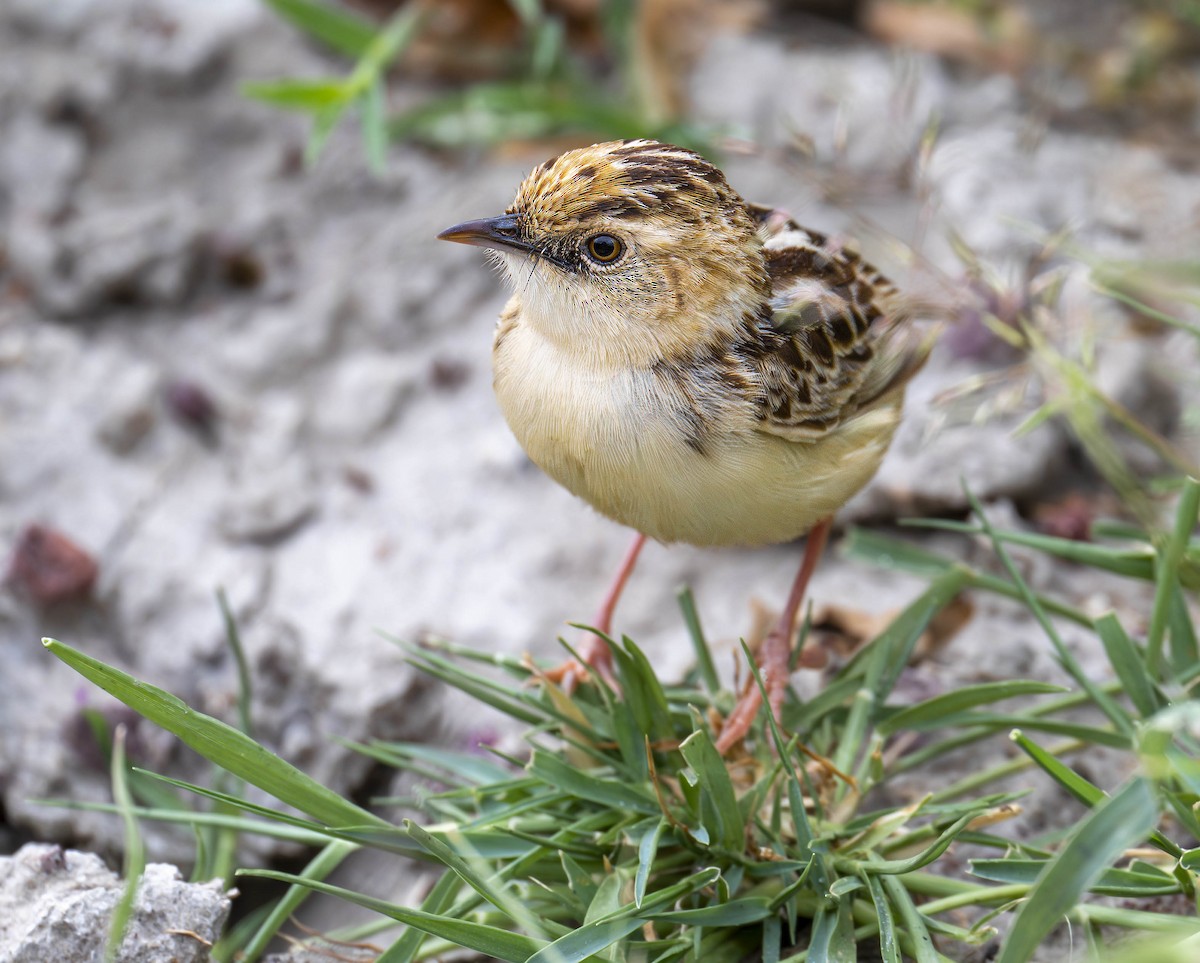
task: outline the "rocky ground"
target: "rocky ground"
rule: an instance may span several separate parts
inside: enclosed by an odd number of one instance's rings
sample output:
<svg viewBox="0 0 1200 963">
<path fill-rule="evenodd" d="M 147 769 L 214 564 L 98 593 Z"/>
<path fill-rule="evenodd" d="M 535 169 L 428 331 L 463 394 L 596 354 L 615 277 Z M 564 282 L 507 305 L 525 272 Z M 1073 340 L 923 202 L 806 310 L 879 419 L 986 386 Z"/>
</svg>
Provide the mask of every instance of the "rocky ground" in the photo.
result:
<svg viewBox="0 0 1200 963">
<path fill-rule="evenodd" d="M 13 0 L 0 9 L 0 544 L 13 574 L 0 593 L 0 784 L 7 850 L 25 836 L 113 852 L 121 836 L 115 818 L 39 806 L 38 799 L 108 800 L 108 778 L 83 713 L 90 708 L 135 727 L 130 749 L 140 763 L 186 776 L 202 771 L 169 739 L 132 719 L 45 654 L 37 639 L 50 634 L 167 689 L 204 711 L 230 717 L 237 683 L 213 591 L 226 590 L 252 664 L 256 732 L 268 745 L 342 793 L 361 791 L 371 772 L 334 738 L 468 739 L 480 720 L 416 677 L 377 629 L 408 640 L 432 633 L 477 647 L 552 656 L 566 622 L 588 618 L 628 537 L 537 473 L 508 433 L 490 393 L 490 329 L 505 295 L 475 252 L 432 240 L 442 226 L 502 210 L 523 173 L 550 150 L 445 157 L 400 144 L 379 178 L 367 172 L 354 131 L 342 131 L 313 170 L 303 167 L 304 124 L 239 96 L 242 81 L 343 70 L 247 0 L 190 4 L 168 0 Z M 727 158 L 729 178 L 746 196 L 784 206 L 816 229 L 854 233 L 868 255 L 902 277 L 914 274 L 903 252 L 919 251 L 918 285 L 962 290 L 963 268 L 948 239 L 953 231 L 1018 298 L 1044 234 L 1067 228 L 1086 256 L 1174 258 L 1200 240 L 1200 177 L 1150 144 L 1042 125 L 1007 76 L 979 74 L 872 46 L 809 47 L 793 38 L 730 35 L 711 44 L 691 83 L 699 118 L 733 124 L 763 149 Z M 941 394 L 1010 361 L 964 323 L 947 337 L 911 392 L 908 421 L 879 477 L 847 510 L 846 519 L 882 524 L 902 513 L 962 511 L 962 478 L 1008 522 L 1080 479 L 1079 454 L 1054 423 L 1018 438 L 1011 431 L 1042 398 L 1035 378 L 972 421 Z M 683 667 L 690 653 L 672 596 L 681 583 L 693 585 L 708 632 L 732 655 L 755 598 L 779 604 L 799 554 L 795 545 L 750 552 L 650 546 L 616 625 L 658 656 L 667 675 Z M 1134 335 L 1125 314 L 1092 294 L 1081 262 L 1061 261 L 1063 330 L 1097 327 L 1100 383 L 1143 420 L 1198 450 L 1179 422 L 1200 403 L 1195 342 L 1171 331 Z M 936 688 L 1013 674 L 1059 678 L 1046 644 L 1012 607 L 980 599 L 974 619 L 915 684 Z M 904 604 L 919 583 L 835 557 L 819 570 L 812 593 L 820 601 L 880 611 Z M 1097 608 L 1140 606 L 1125 587 L 1080 582 L 1076 571 L 1035 563 L 1041 588 Z M 151 834 L 153 857 L 186 861 L 191 840 Z M 811 138 L 811 157 L 796 154 L 794 131 Z M 921 152 L 931 115 L 940 136 Z"/>
</svg>

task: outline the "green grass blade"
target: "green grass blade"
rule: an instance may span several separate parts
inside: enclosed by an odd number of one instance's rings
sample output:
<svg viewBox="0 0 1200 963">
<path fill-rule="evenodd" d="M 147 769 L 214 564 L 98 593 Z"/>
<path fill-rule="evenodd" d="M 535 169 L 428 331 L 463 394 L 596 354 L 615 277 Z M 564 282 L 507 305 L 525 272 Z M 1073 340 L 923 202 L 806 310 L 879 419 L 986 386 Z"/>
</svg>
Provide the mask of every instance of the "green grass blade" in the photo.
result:
<svg viewBox="0 0 1200 963">
<path fill-rule="evenodd" d="M 343 81 L 336 79 L 324 80 L 297 80 L 246 82 L 240 88 L 243 95 L 278 108 L 311 113 L 317 113 L 341 107 L 348 103 L 348 95 Z"/>
<path fill-rule="evenodd" d="M 453 750 L 417 743 L 401 743 L 377 741 L 364 746 L 347 740 L 344 744 L 350 748 L 365 752 L 398 769 L 404 769 L 416 762 L 427 763 L 444 772 L 443 781 L 449 781 L 448 776 L 460 781 L 478 786 L 491 785 L 513 779 L 514 773 L 511 769 L 474 752 Z"/>
<path fill-rule="evenodd" d="M 834 765 L 843 772 L 851 772 L 855 760 L 862 752 L 871 722 L 875 720 L 933 616 L 954 598 L 966 583 L 967 573 L 965 569 L 954 567 L 942 571 L 922 594 L 905 608 L 863 652 L 858 662 L 865 674 L 863 684 L 856 692 L 833 759 Z"/>
<path fill-rule="evenodd" d="M 979 501 L 970 490 L 963 488 L 983 531 L 992 542 L 993 548 L 1028 609 L 1034 616 L 1054 648 L 1057 660 L 1071 676 L 1088 694 L 1097 707 L 1110 719 L 1116 729 L 1132 737 L 1133 725 L 1128 713 L 1087 676 L 1078 661 L 1066 645 L 1050 620 L 1044 607 L 1021 575 L 1004 546 L 999 534 L 991 524 Z"/>
<path fill-rule="evenodd" d="M 609 805 L 619 810 L 627 809 L 647 815 L 658 815 L 660 811 L 657 801 L 651 793 L 643 787 L 636 789 L 613 780 L 600 778 L 575 769 L 558 757 L 540 749 L 534 749 L 527 768 L 532 773 L 558 789 L 577 797 Z"/>
<path fill-rule="evenodd" d="M 133 802 L 127 779 L 128 768 L 125 750 L 126 728 L 119 724 L 114 733 L 111 766 L 112 789 L 115 803 L 120 812 L 124 826 L 124 867 L 125 885 L 111 917 L 105 949 L 105 961 L 115 963 L 130 920 L 135 909 L 137 893 L 145 866 L 145 852 L 144 843 L 133 810 Z"/>
<path fill-rule="evenodd" d="M 329 842 L 330 834 L 326 832 L 311 832 L 278 824 L 243 818 L 224 813 L 199 812 L 194 810 L 156 809 L 151 807 L 135 806 L 131 811 L 140 819 L 189 826 L 198 826 L 232 830 L 284 840 L 306 846 L 322 846 Z M 31 804 L 53 807 L 110 813 L 120 815 L 120 808 L 112 804 L 79 802 L 71 800 L 30 800 Z"/>
<path fill-rule="evenodd" d="M 899 860 L 873 860 L 862 864 L 859 873 L 886 875 L 903 875 L 916 871 L 931 863 L 947 850 L 956 838 L 976 817 L 977 813 L 971 813 L 961 817 L 944 830 L 930 846 L 910 858 Z"/>
<path fill-rule="evenodd" d="M 1075 798 L 1088 807 L 1093 807 L 1106 797 L 1103 791 L 1075 772 L 1040 746 L 1027 738 L 1020 730 L 1014 730 L 1009 736 L 1022 750 L 1032 758 L 1036 765 L 1049 775 Z"/>
<path fill-rule="evenodd" d="M 662 834 L 668 828 L 668 823 L 664 816 L 654 826 L 643 834 L 638 844 L 638 866 L 635 878 L 634 897 L 635 906 L 639 908 L 643 905 L 647 885 Z"/>
<path fill-rule="evenodd" d="M 877 532 L 852 528 L 843 540 L 843 552 L 849 556 L 862 558 L 880 566 L 929 578 L 956 566 L 961 567 L 961 563 Z M 976 588 L 1009 598 L 1023 600 L 1024 596 L 1018 586 L 1004 579 L 967 568 L 968 587 Z M 1082 626 L 1090 628 L 1093 621 L 1088 615 L 1055 599 L 1037 595 L 1038 603 L 1047 611 L 1068 619 Z"/>
<path fill-rule="evenodd" d="M 883 719 L 876 728 L 880 733 L 886 735 L 917 725 L 936 723 L 944 716 L 977 706 L 1019 696 L 1068 692 L 1064 687 L 1048 683 L 1026 680 L 1007 680 L 963 687 L 905 708 Z"/>
<path fill-rule="evenodd" d="M 362 127 L 364 151 L 371 169 L 376 176 L 382 175 L 386 168 L 386 156 L 388 141 L 388 134 L 385 109 L 385 95 L 382 80 L 377 80 L 368 86 L 363 100 Z"/>
<path fill-rule="evenodd" d="M 871 897 L 878 924 L 881 963 L 903 963 L 891 908 L 878 875 L 867 874 L 862 877 Z"/>
<path fill-rule="evenodd" d="M 263 0 L 279 15 L 307 33 L 341 53 L 353 57 L 359 57 L 365 53 L 377 33 L 375 28 L 367 21 L 333 5 L 305 0 Z"/>
<path fill-rule="evenodd" d="M 1178 506 L 1175 524 L 1159 556 L 1155 569 L 1156 590 L 1146 642 L 1147 668 L 1151 675 L 1157 677 L 1161 668 L 1163 645 L 1172 607 L 1172 597 L 1178 589 L 1180 567 L 1192 533 L 1200 516 L 1200 481 L 1189 477 L 1185 482 Z"/>
<path fill-rule="evenodd" d="M 454 905 L 454 898 L 462 886 L 460 879 L 454 874 L 448 871 L 443 873 L 421 904 L 420 911 L 436 915 L 447 915 L 447 911 Z M 410 926 L 374 963 L 412 963 L 416 958 L 427 935 L 420 930 Z"/>
<path fill-rule="evenodd" d="M 670 905 L 716 882 L 720 875 L 719 869 L 710 868 L 691 875 L 680 882 L 650 895 L 640 909 L 631 903 L 596 919 L 589 919 L 584 925 L 549 944 L 529 959 L 527 963 L 577 963 L 601 952 L 624 937 L 636 931 L 662 907 Z M 615 896 L 619 888 L 617 876 L 611 876 L 604 882 L 617 881 L 608 887 L 610 898 Z M 600 901 L 605 895 L 606 889 L 603 883 L 596 899 Z"/>
<path fill-rule="evenodd" d="M 690 588 L 685 587 L 678 592 L 678 601 L 696 658 L 696 664 L 703 682 L 708 693 L 715 694 L 721 689 L 720 682 L 710 648 L 704 635 L 694 597 Z"/>
<path fill-rule="evenodd" d="M 1173 877 L 1156 869 L 1148 867 L 1141 871 L 1108 868 L 1090 885 L 1089 891 L 1102 895 L 1134 899 L 1178 893 L 1180 889 L 1179 882 Z M 999 859 L 976 859 L 970 861 L 970 872 L 982 879 L 1007 885 L 1016 884 L 1033 885 L 1047 866 L 1047 859 L 1032 859 L 1003 858 Z"/>
<path fill-rule="evenodd" d="M 651 914 L 648 918 L 657 921 L 711 927 L 734 927 L 760 922 L 775 913 L 771 901 L 765 897 L 747 897 L 713 905 L 690 909 L 662 911 Z"/>
<path fill-rule="evenodd" d="M 697 728 L 680 746 L 680 753 L 699 778 L 702 821 L 709 824 L 715 832 L 711 834 L 726 851 L 740 852 L 745 846 L 745 824 L 727 766 L 715 747 L 707 731 Z"/>
<path fill-rule="evenodd" d="M 1021 545 L 1086 567 L 1110 572 L 1121 576 L 1149 580 L 1153 578 L 1154 554 L 1148 547 L 1120 548 L 1096 543 L 1026 532 L 1010 531 L 996 531 L 997 539 L 1007 544 Z M 945 519 L 905 519 L 900 522 L 904 526 L 950 531 L 968 535 L 983 535 L 985 530 L 976 524 Z"/>
<path fill-rule="evenodd" d="M 254 963 L 266 950 L 281 928 L 291 917 L 312 891 L 310 886 L 294 882 L 272 907 L 247 944 L 240 959 L 244 963 Z M 298 878 L 308 881 L 320 881 L 342 863 L 347 856 L 359 848 L 356 844 L 335 840 L 330 842 L 315 855 L 302 870 Z"/>
<path fill-rule="evenodd" d="M 943 963 L 943 959 L 934 946 L 926 921 L 918 910 L 911 896 L 898 876 L 887 875 L 879 877 L 884 890 L 894 909 L 909 944 L 908 953 L 918 963 Z"/>
<path fill-rule="evenodd" d="M 404 832 L 432 856 L 456 874 L 471 888 L 532 936 L 540 940 L 546 937 L 537 920 L 519 900 L 496 885 L 479 870 L 485 870 L 486 866 L 462 834 L 451 832 L 446 836 L 453 845 L 428 833 L 410 820 L 404 820 L 403 825 Z"/>
<path fill-rule="evenodd" d="M 1111 665 L 1127 696 L 1143 718 L 1149 718 L 1165 705 L 1165 700 L 1159 692 L 1152 677 L 1147 670 L 1144 655 L 1128 635 L 1114 613 L 1110 612 L 1096 620 L 1095 629 L 1103 644 Z"/>
<path fill-rule="evenodd" d="M 997 963 L 1025 963 L 1032 958 L 1044 938 L 1078 902 L 1083 895 L 1126 849 L 1145 839 L 1154 827 L 1158 817 L 1158 807 L 1150 782 L 1140 777 L 1130 781 L 1119 791 L 1096 806 L 1079 825 L 1063 848 L 1050 860 L 1019 910 L 1002 948 Z"/>
<path fill-rule="evenodd" d="M 388 827 L 388 822 L 348 801 L 267 750 L 236 728 L 192 709 L 177 697 L 128 675 L 56 640 L 46 639 L 42 643 L 54 655 L 81 675 L 150 721 L 172 733 L 203 757 L 328 826 L 367 824 Z"/>
<path fill-rule="evenodd" d="M 1176 587 L 1171 597 L 1167 628 L 1170 647 L 1170 660 L 1175 678 L 1181 678 L 1200 664 L 1200 644 L 1182 588 Z"/>
<path fill-rule="evenodd" d="M 544 946 L 544 941 L 538 940 L 490 925 L 453 918 L 449 916 L 402 907 L 343 888 L 285 873 L 266 870 L 240 870 L 239 875 L 265 878 L 287 883 L 294 883 L 325 894 L 341 898 L 437 937 L 479 953 L 512 963 L 523 963 Z"/>
</svg>

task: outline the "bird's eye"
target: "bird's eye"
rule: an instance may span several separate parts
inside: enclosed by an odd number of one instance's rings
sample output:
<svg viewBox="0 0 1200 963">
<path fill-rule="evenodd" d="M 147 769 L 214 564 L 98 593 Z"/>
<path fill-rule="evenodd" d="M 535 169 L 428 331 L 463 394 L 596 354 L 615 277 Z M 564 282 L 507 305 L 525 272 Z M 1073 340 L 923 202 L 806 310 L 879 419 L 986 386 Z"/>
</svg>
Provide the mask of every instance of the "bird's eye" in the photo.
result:
<svg viewBox="0 0 1200 963">
<path fill-rule="evenodd" d="M 609 234 L 601 233 L 588 238 L 585 243 L 585 251 L 589 258 L 600 264 L 609 264 L 617 260 L 624 251 L 624 246 L 620 240 Z"/>
</svg>

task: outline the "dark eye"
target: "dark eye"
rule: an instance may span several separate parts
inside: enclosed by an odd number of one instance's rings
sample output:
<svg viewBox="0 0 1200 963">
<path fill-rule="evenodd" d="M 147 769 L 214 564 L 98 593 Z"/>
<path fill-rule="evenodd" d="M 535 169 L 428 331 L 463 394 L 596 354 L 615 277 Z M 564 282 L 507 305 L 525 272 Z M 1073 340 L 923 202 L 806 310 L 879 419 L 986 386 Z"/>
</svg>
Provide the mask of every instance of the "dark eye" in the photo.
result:
<svg viewBox="0 0 1200 963">
<path fill-rule="evenodd" d="M 588 256 L 597 263 L 608 264 L 617 260 L 624 251 L 624 246 L 620 240 L 609 234 L 601 233 L 588 238 L 585 243 L 585 250 Z"/>
</svg>

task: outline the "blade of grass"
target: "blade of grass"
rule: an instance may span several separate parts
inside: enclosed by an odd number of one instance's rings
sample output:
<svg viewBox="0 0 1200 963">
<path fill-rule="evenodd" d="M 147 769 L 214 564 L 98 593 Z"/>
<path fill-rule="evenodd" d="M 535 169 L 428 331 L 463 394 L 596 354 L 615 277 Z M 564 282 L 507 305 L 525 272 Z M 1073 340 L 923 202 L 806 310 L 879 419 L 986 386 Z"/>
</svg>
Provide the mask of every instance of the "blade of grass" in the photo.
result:
<svg viewBox="0 0 1200 963">
<path fill-rule="evenodd" d="M 714 694 L 720 690 L 720 683 L 711 651 L 703 632 L 692 591 L 689 587 L 683 587 L 678 594 L 678 601 L 696 658 L 696 663 L 706 689 L 710 694 Z"/>
<path fill-rule="evenodd" d="M 454 897 L 463 884 L 457 875 L 448 871 L 443 873 L 421 904 L 420 911 L 436 915 L 444 915 L 454 902 Z M 416 958 L 426 937 L 425 933 L 413 927 L 406 927 L 405 932 L 374 963 L 412 963 Z"/>
<path fill-rule="evenodd" d="M 886 735 L 920 724 L 935 722 L 944 716 L 977 706 L 1020 696 L 1068 692 L 1064 687 L 1048 683 L 1026 680 L 1006 680 L 999 682 L 985 683 L 967 686 L 951 691 L 914 705 L 906 707 L 880 721 L 877 728 L 880 733 Z"/>
<path fill-rule="evenodd" d="M 1146 643 L 1147 671 L 1154 677 L 1158 677 L 1161 669 L 1164 639 L 1170 616 L 1173 594 L 1178 590 L 1180 566 L 1192 532 L 1200 515 L 1200 481 L 1194 478 L 1187 478 L 1181 494 L 1174 525 L 1156 563 L 1155 570 L 1156 589 Z"/>
<path fill-rule="evenodd" d="M 245 963 L 254 963 L 266 950 L 281 928 L 305 900 L 312 891 L 311 887 L 294 882 L 273 906 L 246 946 L 240 959 Z M 333 839 L 306 864 L 299 875 L 299 879 L 321 881 L 359 847 L 355 844 Z"/>
<path fill-rule="evenodd" d="M 720 846 L 731 852 L 740 852 L 745 846 L 745 824 L 727 766 L 704 729 L 697 728 L 680 746 L 679 750 L 688 764 L 698 775 L 701 787 L 702 815 L 705 822 L 711 822 Z"/>
<path fill-rule="evenodd" d="M 1147 668 L 1144 655 L 1129 637 L 1114 613 L 1110 612 L 1097 619 L 1095 626 L 1096 632 L 1103 644 L 1111 665 L 1127 696 L 1143 718 L 1149 718 L 1166 704 Z"/>
<path fill-rule="evenodd" d="M 361 56 L 368 48 L 376 34 L 375 28 L 367 21 L 340 8 L 310 0 L 264 0 L 275 12 L 312 36 L 320 40 L 339 52 L 352 57 Z"/>
<path fill-rule="evenodd" d="M 163 690 L 140 681 L 56 640 L 44 639 L 43 644 L 54 655 L 77 672 L 152 722 L 175 735 L 203 757 L 328 826 L 360 824 L 390 827 L 386 821 L 348 801 L 267 750 L 236 728 L 192 709 L 181 700 Z"/>
<path fill-rule="evenodd" d="M 1131 780 L 1119 791 L 1096 806 L 1079 825 L 1063 848 L 1049 861 L 1018 911 L 998 958 L 998 963 L 1025 963 L 1030 960 L 1047 934 L 1079 901 L 1083 895 L 1126 849 L 1145 839 L 1154 827 L 1158 817 L 1158 808 L 1151 785 L 1146 779 L 1139 777 Z"/>
<path fill-rule="evenodd" d="M 1041 627 L 1054 648 L 1057 660 L 1071 676 L 1089 695 L 1094 703 L 1110 720 L 1116 729 L 1132 738 L 1134 726 L 1127 713 L 1088 677 L 1051 622 L 1043 606 L 1020 574 L 978 500 L 964 484 L 964 491 L 984 532 L 992 542 L 993 548 L 1013 583 L 1017 586 L 1022 599 Z"/>
<path fill-rule="evenodd" d="M 112 758 L 110 767 L 114 800 L 124 823 L 124 868 L 125 884 L 111 917 L 105 948 L 105 963 L 115 963 L 129 923 L 135 910 L 137 894 L 145 867 L 145 852 L 144 843 L 133 810 L 133 803 L 127 780 L 128 766 L 125 753 L 126 727 L 118 724 L 114 733 Z"/>
<path fill-rule="evenodd" d="M 511 963 L 524 963 L 545 944 L 541 941 L 493 926 L 402 907 L 340 887 L 278 871 L 242 869 L 238 875 L 258 877 L 297 884 L 325 894 L 338 897 L 465 948 Z"/>
</svg>

